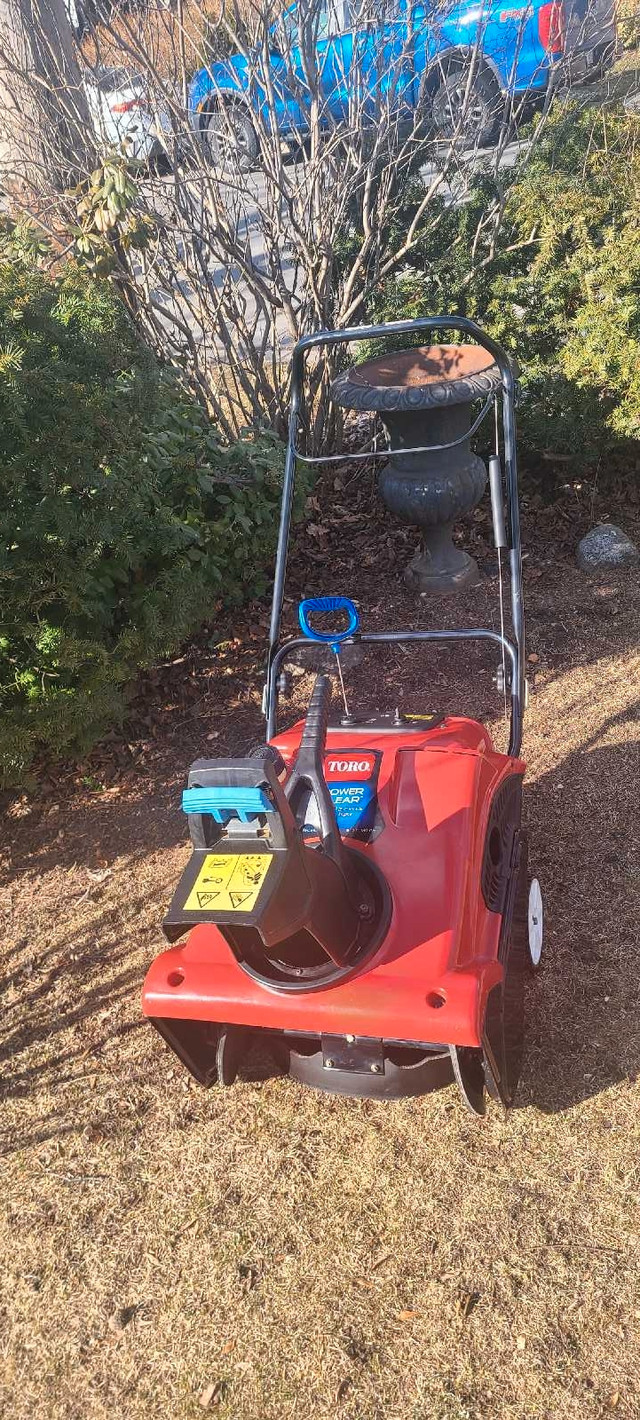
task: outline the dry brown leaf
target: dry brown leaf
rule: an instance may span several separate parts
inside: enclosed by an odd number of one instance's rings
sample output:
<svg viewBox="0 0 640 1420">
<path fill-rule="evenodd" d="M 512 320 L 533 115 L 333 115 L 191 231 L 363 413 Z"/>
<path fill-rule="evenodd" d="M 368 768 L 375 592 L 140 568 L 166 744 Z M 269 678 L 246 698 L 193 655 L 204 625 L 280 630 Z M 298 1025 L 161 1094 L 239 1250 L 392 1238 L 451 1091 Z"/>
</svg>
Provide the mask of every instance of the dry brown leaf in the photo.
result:
<svg viewBox="0 0 640 1420">
<path fill-rule="evenodd" d="M 415 1318 L 419 1316 L 420 1312 L 416 1310 L 405 1309 L 398 1312 L 398 1320 L 403 1321 L 407 1321 Z"/>
<path fill-rule="evenodd" d="M 524 1351 L 526 1347 L 526 1338 L 523 1336 L 518 1336 L 516 1340 L 516 1349 L 519 1351 Z"/>
<path fill-rule="evenodd" d="M 198 1398 L 201 1408 L 208 1408 L 215 1396 L 217 1387 L 217 1383 L 213 1382 L 208 1385 L 203 1389 Z"/>
<path fill-rule="evenodd" d="M 199 1397 L 199 1404 L 203 1409 L 218 1405 L 223 1400 L 228 1388 L 228 1382 L 223 1379 L 219 1379 L 211 1383 L 204 1388 Z"/>
<path fill-rule="evenodd" d="M 467 1318 L 479 1301 L 479 1294 L 475 1292 L 464 1291 L 458 1298 L 456 1304 L 456 1309 L 458 1313 L 463 1319 Z"/>
<path fill-rule="evenodd" d="M 188 1232 L 197 1226 L 199 1221 L 199 1215 L 195 1215 L 183 1225 L 178 1232 L 178 1236 L 181 1237 Z"/>
<path fill-rule="evenodd" d="M 527 659 L 530 664 L 537 664 L 540 659 L 539 655 L 536 653 L 532 653 L 528 655 Z"/>
<path fill-rule="evenodd" d="M 615 1409 L 619 1403 L 620 1397 L 620 1392 L 616 1390 L 612 1392 L 608 1399 L 608 1405 L 610 1409 Z"/>
</svg>

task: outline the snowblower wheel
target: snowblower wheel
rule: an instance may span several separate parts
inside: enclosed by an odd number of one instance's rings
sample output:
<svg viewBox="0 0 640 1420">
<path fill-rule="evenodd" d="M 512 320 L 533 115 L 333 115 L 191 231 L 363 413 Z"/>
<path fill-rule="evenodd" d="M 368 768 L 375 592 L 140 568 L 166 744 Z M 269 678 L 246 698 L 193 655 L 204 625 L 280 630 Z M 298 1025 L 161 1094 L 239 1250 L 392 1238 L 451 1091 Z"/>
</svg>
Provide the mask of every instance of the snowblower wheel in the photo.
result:
<svg viewBox="0 0 640 1420">
<path fill-rule="evenodd" d="M 529 887 L 528 910 L 528 942 L 530 962 L 533 969 L 537 970 L 541 961 L 543 942 L 544 916 L 542 895 L 538 879 L 534 877 L 530 880 Z"/>
<path fill-rule="evenodd" d="M 250 1032 L 244 1028 L 232 1025 L 223 1025 L 220 1030 L 216 1053 L 216 1067 L 218 1084 L 225 1087 L 232 1085 L 235 1081 L 240 1065 L 248 1052 Z"/>
<path fill-rule="evenodd" d="M 483 1055 L 480 1049 L 451 1045 L 450 1049 L 451 1061 L 455 1080 L 465 1107 L 475 1116 L 482 1116 L 486 1114 L 485 1077 L 483 1065 Z"/>
<path fill-rule="evenodd" d="M 500 944 L 499 953 L 503 968 L 503 980 L 490 991 L 487 1003 L 483 1039 L 484 1053 L 484 1070 L 487 1089 L 492 1098 L 508 1108 L 513 1104 L 521 1069 L 524 1043 L 525 1009 L 525 976 L 530 963 L 528 921 L 528 902 L 529 898 L 526 839 L 523 834 L 520 845 L 520 860 L 516 872 L 511 903 L 507 903 L 504 919 L 503 938 Z"/>
</svg>

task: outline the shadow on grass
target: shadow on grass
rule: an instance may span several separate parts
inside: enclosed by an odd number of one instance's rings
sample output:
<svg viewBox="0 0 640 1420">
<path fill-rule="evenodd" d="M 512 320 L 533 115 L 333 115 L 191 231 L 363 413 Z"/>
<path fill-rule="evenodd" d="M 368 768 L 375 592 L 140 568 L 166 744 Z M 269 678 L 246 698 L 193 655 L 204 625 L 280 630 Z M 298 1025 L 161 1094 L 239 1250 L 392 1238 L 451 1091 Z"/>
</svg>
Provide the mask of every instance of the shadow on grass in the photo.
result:
<svg viewBox="0 0 640 1420">
<path fill-rule="evenodd" d="M 530 837 L 530 869 L 541 881 L 545 903 L 546 937 L 542 968 L 529 991 L 526 1063 L 519 1098 L 520 1105 L 533 1104 L 547 1112 L 567 1109 L 625 1079 L 633 1080 L 640 1068 L 640 826 L 638 816 L 638 785 L 640 781 L 640 743 L 637 739 L 623 744 L 588 746 L 569 755 L 555 771 L 527 787 L 525 801 Z M 604 726 L 597 739 L 617 725 L 640 715 L 640 702 Z"/>
</svg>

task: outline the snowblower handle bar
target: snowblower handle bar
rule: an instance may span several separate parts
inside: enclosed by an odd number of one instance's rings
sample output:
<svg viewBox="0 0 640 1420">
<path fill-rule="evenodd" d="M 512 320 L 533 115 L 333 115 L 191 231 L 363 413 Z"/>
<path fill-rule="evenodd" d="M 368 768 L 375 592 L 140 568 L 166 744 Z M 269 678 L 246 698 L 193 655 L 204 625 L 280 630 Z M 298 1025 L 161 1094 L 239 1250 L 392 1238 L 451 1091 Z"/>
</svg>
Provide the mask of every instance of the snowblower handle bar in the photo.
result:
<svg viewBox="0 0 640 1420">
<path fill-rule="evenodd" d="M 277 696 L 277 679 L 272 672 L 278 651 L 297 456 L 297 441 L 306 355 L 315 348 L 331 349 L 338 344 L 437 331 L 456 331 L 469 336 L 491 354 L 501 374 L 503 442 L 507 498 L 511 607 L 515 646 L 504 638 L 504 644 L 512 663 L 510 754 L 518 755 L 521 743 L 524 694 L 524 625 L 518 492 L 515 414 L 516 379 L 509 357 L 502 347 L 468 318 L 457 316 L 437 316 L 373 325 L 321 331 L 304 337 L 294 346 L 291 368 L 291 401 L 280 520 L 274 578 L 264 710 L 270 738 L 275 731 Z M 502 646 L 503 638 L 488 631 L 389 634 L 389 639 L 420 639 L 459 640 L 467 637 L 497 640 Z M 357 637 L 362 642 L 382 638 L 384 633 Z"/>
<path fill-rule="evenodd" d="M 491 630 L 481 628 L 446 630 L 415 630 L 372 633 L 355 633 L 348 643 L 358 645 L 381 644 L 392 644 L 410 642 L 455 642 L 479 640 L 490 641 L 504 651 L 510 663 L 512 683 L 517 673 L 517 650 L 510 640 Z M 270 741 L 276 735 L 277 695 L 277 682 L 285 660 L 293 652 L 300 650 L 309 650 L 314 643 L 299 636 L 284 643 L 276 652 L 272 660 L 269 675 L 268 697 L 269 711 L 267 723 L 267 736 Z M 513 715 L 508 754 L 518 756 L 520 745 L 514 738 L 515 721 Z"/>
</svg>

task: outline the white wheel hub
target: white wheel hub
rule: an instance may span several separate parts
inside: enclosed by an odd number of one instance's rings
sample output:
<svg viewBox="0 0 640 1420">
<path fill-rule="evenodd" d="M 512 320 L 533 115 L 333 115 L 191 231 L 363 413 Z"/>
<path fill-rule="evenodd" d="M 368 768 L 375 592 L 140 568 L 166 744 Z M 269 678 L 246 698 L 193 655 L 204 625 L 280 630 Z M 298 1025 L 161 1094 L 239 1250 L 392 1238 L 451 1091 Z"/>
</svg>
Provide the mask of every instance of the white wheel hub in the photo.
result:
<svg viewBox="0 0 640 1420">
<path fill-rule="evenodd" d="M 528 942 L 531 961 L 534 967 L 538 966 L 541 958 L 543 941 L 543 907 L 542 896 L 539 881 L 534 877 L 530 884 L 528 904 Z"/>
</svg>

